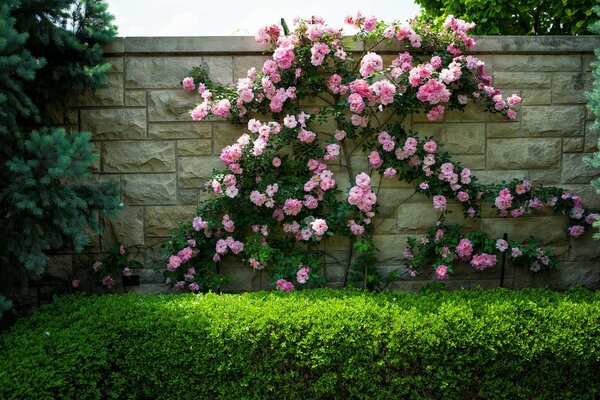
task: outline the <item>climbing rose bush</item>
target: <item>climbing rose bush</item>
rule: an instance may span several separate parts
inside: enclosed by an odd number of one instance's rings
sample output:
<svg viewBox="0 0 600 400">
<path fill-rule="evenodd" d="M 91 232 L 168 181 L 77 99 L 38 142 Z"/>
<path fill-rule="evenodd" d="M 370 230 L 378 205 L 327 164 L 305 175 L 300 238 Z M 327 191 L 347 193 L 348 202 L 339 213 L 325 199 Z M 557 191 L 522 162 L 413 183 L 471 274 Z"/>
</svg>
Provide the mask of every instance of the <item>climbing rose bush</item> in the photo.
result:
<svg viewBox="0 0 600 400">
<path fill-rule="evenodd" d="M 416 191 L 430 197 L 440 219 L 429 234 L 411 241 L 403 253 L 412 277 L 433 266 L 436 278 L 447 280 L 457 262 L 469 263 L 475 270 L 493 269 L 502 253 L 509 253 L 516 263 L 537 271 L 557 266 L 552 249 L 539 247 L 535 238 L 522 243 L 487 237 L 483 232 L 464 233 L 460 226 L 444 224 L 450 201 L 461 203 L 466 218 L 479 218 L 482 204 L 496 208 L 500 216 L 515 218 L 546 208 L 568 215 L 573 222 L 566 230 L 573 237 L 581 236 L 598 215 L 584 208 L 580 198 L 558 188 L 534 187 L 528 180 L 489 185 L 480 185 L 469 168 L 453 161 L 448 153 L 441 150 L 442 144 L 405 128 L 402 121 L 412 113 L 424 113 L 430 121 L 440 120 L 450 110 L 464 110 L 469 103 L 480 103 L 486 112 L 498 113 L 506 120 L 515 119 L 520 97 L 515 94 L 507 96 L 493 86 L 483 61 L 466 53 L 476 45 L 467 32 L 476 25 L 450 16 L 439 30 L 424 22 L 385 22 L 374 17 L 367 18 L 359 14 L 346 17 L 344 22 L 359 30 L 352 38 L 345 37 L 342 29 L 328 26 L 321 17 L 294 20 L 294 32 L 284 32 L 277 24 L 261 28 L 256 36 L 257 42 L 270 45 L 272 58 L 250 71 L 232 87 L 213 83 L 204 68 L 197 67 L 181 82 L 184 90 L 198 92 L 199 102 L 189 113 L 194 122 L 219 116 L 244 127 L 244 133 L 220 152 L 221 167 L 207 180 L 203 190 L 213 195 L 200 206 L 197 216 L 180 226 L 167 246 L 167 281 L 176 288 L 196 291 L 222 287 L 221 265 L 227 256 L 253 270 L 265 270 L 277 289 L 287 291 L 324 282 L 320 272 L 323 258 L 319 245 L 330 236 L 346 236 L 350 241 L 345 283 L 351 279 L 371 289 L 378 283 L 374 269 L 373 220 L 377 214 L 377 200 L 383 179 L 397 179 L 415 184 Z M 404 49 L 388 62 L 376 51 L 383 44 L 399 44 Z M 359 157 L 366 157 L 369 169 L 358 171 L 352 164 Z M 358 42 L 365 48 L 361 53 L 351 47 Z"/>
</svg>

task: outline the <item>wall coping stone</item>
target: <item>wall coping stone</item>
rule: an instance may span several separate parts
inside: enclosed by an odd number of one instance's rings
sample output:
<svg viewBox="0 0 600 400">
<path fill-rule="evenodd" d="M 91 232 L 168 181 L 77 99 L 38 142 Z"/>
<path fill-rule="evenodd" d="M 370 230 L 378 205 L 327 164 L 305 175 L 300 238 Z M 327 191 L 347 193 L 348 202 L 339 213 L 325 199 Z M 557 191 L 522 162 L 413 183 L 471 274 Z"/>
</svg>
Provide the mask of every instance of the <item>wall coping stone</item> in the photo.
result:
<svg viewBox="0 0 600 400">
<path fill-rule="evenodd" d="M 269 46 L 256 43 L 253 36 L 199 36 L 195 37 L 120 37 L 116 38 L 104 47 L 105 53 L 110 55 L 121 54 L 141 55 L 156 54 L 166 55 L 207 54 L 218 55 L 241 54 L 260 54 L 265 52 Z M 539 54 L 592 53 L 596 48 L 600 48 L 600 35 L 589 35 L 587 36 L 474 36 L 477 43 L 473 53 L 478 54 L 493 53 L 514 53 Z M 382 52 L 397 52 L 403 50 L 403 46 L 397 42 L 392 45 L 380 45 L 375 49 Z M 364 44 L 358 40 L 353 48 L 357 51 L 364 51 Z"/>
</svg>

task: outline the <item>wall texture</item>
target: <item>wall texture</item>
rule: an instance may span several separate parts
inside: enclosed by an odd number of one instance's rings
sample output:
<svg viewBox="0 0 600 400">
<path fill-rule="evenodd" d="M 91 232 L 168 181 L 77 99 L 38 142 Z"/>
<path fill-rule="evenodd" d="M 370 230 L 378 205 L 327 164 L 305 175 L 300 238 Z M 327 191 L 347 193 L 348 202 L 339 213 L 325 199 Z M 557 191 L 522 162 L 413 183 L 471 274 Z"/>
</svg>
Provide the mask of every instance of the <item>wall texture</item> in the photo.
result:
<svg viewBox="0 0 600 400">
<path fill-rule="evenodd" d="M 105 252 L 116 240 L 134 247 L 144 264 L 142 291 L 160 291 L 162 278 L 150 268 L 164 264 L 158 254 L 161 245 L 169 236 L 169 230 L 189 218 L 195 211 L 204 179 L 218 163 L 220 149 L 237 138 L 242 131 L 222 120 L 191 122 L 188 112 L 200 97 L 180 90 L 180 81 L 191 67 L 203 63 L 209 67 L 213 78 L 224 83 L 234 82 L 253 66 L 260 67 L 268 55 L 249 37 L 198 37 L 192 38 L 120 38 L 106 48 L 108 59 L 114 66 L 110 76 L 110 86 L 79 100 L 74 106 L 70 123 L 81 130 L 91 131 L 101 157 L 96 167 L 102 179 L 116 179 L 120 184 L 124 209 L 119 217 L 102 223 L 103 233 L 89 250 L 90 254 Z M 516 122 L 507 123 L 474 107 L 463 113 L 450 111 L 441 123 L 430 123 L 423 116 L 415 115 L 406 123 L 415 131 L 439 138 L 450 152 L 485 183 L 516 177 L 529 179 L 537 183 L 557 185 L 582 195 L 588 206 L 600 206 L 600 200 L 587 184 L 598 173 L 582 164 L 585 154 L 595 150 L 599 133 L 590 130 L 592 115 L 586 111 L 584 91 L 591 87 L 592 50 L 600 46 L 599 37 L 478 37 L 477 52 L 493 74 L 494 84 L 506 92 L 517 91 L 524 99 Z M 587 235 L 583 239 L 569 240 L 565 232 L 565 219 L 547 214 L 515 219 L 498 218 L 490 208 L 481 219 L 467 221 L 468 225 L 498 236 L 507 231 L 510 238 L 524 238 L 532 234 L 555 246 L 562 261 L 560 269 L 554 272 L 536 275 L 528 271 L 507 270 L 507 286 L 518 287 L 548 285 L 561 288 L 577 282 L 598 287 L 600 280 L 600 247 Z M 381 213 L 378 219 L 375 240 L 380 250 L 378 258 L 383 270 L 401 265 L 401 253 L 408 236 L 421 234 L 435 223 L 436 215 L 430 201 L 415 193 L 410 184 L 386 183 L 380 195 Z M 340 285 L 347 242 L 336 240 L 324 244 L 326 276 L 332 286 Z M 499 285 L 499 271 L 474 272 L 465 266 L 448 283 L 449 287 L 494 287 Z M 226 264 L 223 269 L 232 277 L 229 290 L 252 290 L 267 287 L 267 278 L 245 268 Z M 432 279 L 426 276 L 419 280 L 409 279 L 394 284 L 397 289 L 416 290 Z M 66 254 L 53 258 L 57 268 L 69 269 L 82 258 Z M 390 62 L 399 49 L 381 48 Z M 366 156 L 360 155 L 354 160 L 354 169 L 366 163 Z M 459 211 L 449 219 L 462 222 Z"/>
</svg>

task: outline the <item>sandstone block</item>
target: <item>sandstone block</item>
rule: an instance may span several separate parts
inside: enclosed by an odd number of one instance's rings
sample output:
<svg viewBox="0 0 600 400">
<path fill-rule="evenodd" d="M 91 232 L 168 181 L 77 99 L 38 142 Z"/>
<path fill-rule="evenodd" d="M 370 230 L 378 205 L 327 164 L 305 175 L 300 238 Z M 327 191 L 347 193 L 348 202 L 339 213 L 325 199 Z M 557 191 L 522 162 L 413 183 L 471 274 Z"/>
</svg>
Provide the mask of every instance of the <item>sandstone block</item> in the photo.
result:
<svg viewBox="0 0 600 400">
<path fill-rule="evenodd" d="M 593 80 L 591 73 L 553 73 L 552 96 L 552 101 L 554 104 L 567 103 L 580 103 L 585 104 L 588 100 L 584 93 L 591 89 Z"/>
<path fill-rule="evenodd" d="M 581 129 L 584 116 L 584 106 L 522 106 L 522 114 L 523 134 L 526 136 L 574 136 L 582 134 Z"/>
<path fill-rule="evenodd" d="M 124 203 L 133 205 L 146 204 L 175 204 L 177 199 L 176 184 L 176 173 L 170 173 L 168 174 L 127 174 L 123 176 L 123 186 L 122 188 Z"/>
<path fill-rule="evenodd" d="M 185 222 L 191 221 L 192 216 L 196 213 L 196 206 L 172 206 L 150 206 L 146 207 L 145 222 L 147 236 L 163 237 L 170 236 L 170 231 Z"/>
<path fill-rule="evenodd" d="M 204 139 L 212 137 L 212 124 L 208 122 L 181 122 L 159 123 L 149 123 L 148 134 L 149 138 L 154 139 Z"/>
<path fill-rule="evenodd" d="M 117 243 L 121 243 L 127 246 L 133 246 L 144 245 L 144 207 L 124 207 L 118 215 L 112 218 L 103 218 L 102 223 L 102 228 L 101 243 L 102 251 L 109 251 Z"/>
<path fill-rule="evenodd" d="M 137 139 L 144 139 L 146 136 L 146 113 L 145 109 L 137 108 L 124 108 L 120 109 L 85 109 L 81 110 L 81 130 L 92 132 L 94 140 Z"/>
<path fill-rule="evenodd" d="M 414 124 L 413 129 L 426 136 L 434 136 L 444 145 L 444 149 L 453 154 L 458 153 L 483 153 L 485 146 L 485 123 L 448 123 L 443 125 L 431 124 Z"/>
<path fill-rule="evenodd" d="M 212 151 L 212 143 L 211 139 L 188 139 L 184 140 L 177 140 L 177 156 L 190 156 L 211 155 Z"/>
<path fill-rule="evenodd" d="M 212 176 L 213 170 L 221 165 L 217 157 L 179 157 L 178 164 L 179 188 L 201 188 L 208 177 Z"/>
<path fill-rule="evenodd" d="M 202 57 L 128 57 L 125 61 L 125 88 L 180 88 L 182 79 L 188 74 L 192 67 L 202 64 Z"/>
<path fill-rule="evenodd" d="M 131 141 L 127 142 L 105 142 L 102 146 L 102 150 L 103 172 L 121 172 L 125 173 L 146 172 L 175 172 L 175 149 L 174 142 L 166 141 Z"/>
<path fill-rule="evenodd" d="M 524 72 L 561 71 L 579 71 L 581 68 L 581 57 L 577 55 L 525 55 L 499 54 L 494 56 L 494 71 L 520 71 Z"/>
<path fill-rule="evenodd" d="M 561 144 L 560 139 L 489 139 L 487 149 L 487 167 L 491 169 L 521 169 L 552 168 L 557 167 L 560 161 Z"/>
<path fill-rule="evenodd" d="M 182 90 L 170 90 L 166 91 L 153 91 L 149 92 L 148 105 L 148 117 L 149 121 L 181 121 L 192 122 L 189 111 L 195 107 L 196 103 L 199 103 L 203 100 L 195 92 L 186 92 Z"/>
<path fill-rule="evenodd" d="M 552 77 L 550 73 L 511 72 L 501 72 L 495 71 L 493 75 L 494 79 L 494 85 L 502 88 L 525 89 L 539 89 L 550 88 L 552 84 Z"/>
<path fill-rule="evenodd" d="M 571 154 L 563 154 L 562 183 L 587 183 L 600 175 L 600 170 L 591 166 L 584 162 L 584 158 L 588 157 L 590 154 L 578 153 Z"/>
</svg>

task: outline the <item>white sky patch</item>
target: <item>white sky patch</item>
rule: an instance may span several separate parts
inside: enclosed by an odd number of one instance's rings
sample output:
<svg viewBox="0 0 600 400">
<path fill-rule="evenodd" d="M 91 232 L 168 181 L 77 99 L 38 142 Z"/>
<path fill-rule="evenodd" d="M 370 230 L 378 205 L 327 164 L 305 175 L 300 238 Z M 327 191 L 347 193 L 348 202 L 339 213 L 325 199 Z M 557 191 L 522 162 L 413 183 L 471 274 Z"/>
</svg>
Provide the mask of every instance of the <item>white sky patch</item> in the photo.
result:
<svg viewBox="0 0 600 400">
<path fill-rule="evenodd" d="M 119 36 L 210 36 L 253 35 L 261 26 L 276 23 L 283 17 L 291 28 L 293 18 L 297 16 L 304 18 L 314 15 L 322 16 L 331 26 L 342 27 L 344 15 L 353 15 L 359 10 L 366 16 L 374 15 L 387 21 L 395 19 L 404 21 L 418 14 L 420 8 L 411 0 L 371 0 L 367 3 L 363 0 L 345 0 L 341 1 L 315 0 L 288 1 L 280 0 L 257 0 L 253 1 L 239 0 L 203 1 L 193 0 L 108 0 L 109 10 L 116 18 L 115 22 L 119 28 Z"/>
</svg>

